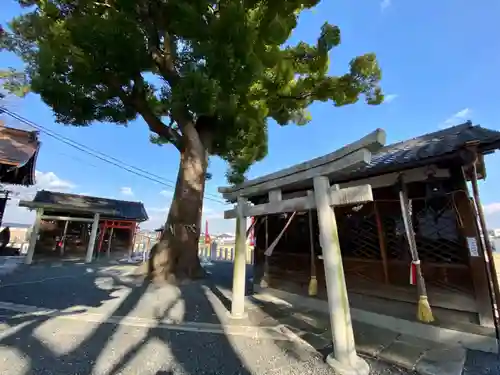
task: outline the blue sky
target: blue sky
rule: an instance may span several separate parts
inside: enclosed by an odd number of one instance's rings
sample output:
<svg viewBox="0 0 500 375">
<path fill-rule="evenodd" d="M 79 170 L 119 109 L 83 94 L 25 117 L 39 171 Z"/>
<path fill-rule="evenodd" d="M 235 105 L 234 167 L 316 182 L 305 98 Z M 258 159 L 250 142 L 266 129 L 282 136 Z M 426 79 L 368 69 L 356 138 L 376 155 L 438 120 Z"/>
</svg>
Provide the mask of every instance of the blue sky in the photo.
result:
<svg viewBox="0 0 500 375">
<path fill-rule="evenodd" d="M 342 44 L 331 55 L 332 73 L 342 73 L 353 56 L 375 51 L 383 70 L 382 86 L 389 100 L 376 108 L 361 103 L 337 109 L 327 102 L 311 106 L 313 121 L 305 127 L 279 127 L 274 123 L 269 124 L 269 157 L 250 168 L 249 177 L 255 177 L 327 153 L 359 138 L 378 127 L 386 130 L 389 142 L 398 141 L 468 120 L 492 129 L 500 130 L 500 115 L 498 101 L 498 85 L 493 82 L 500 82 L 500 48 L 498 20 L 500 13 L 500 1 L 487 0 L 475 3 L 463 0 L 418 1 L 394 0 L 332 1 L 325 0 L 313 11 L 304 13 L 290 42 L 301 40 L 313 42 L 317 36 L 321 25 L 326 21 L 339 25 L 342 33 Z M 143 201 L 152 220 L 144 227 L 154 227 L 164 220 L 171 196 L 171 189 L 108 165 L 42 134 L 43 143 L 37 164 L 38 186 L 93 195 Z M 132 122 L 127 127 L 98 123 L 86 128 L 72 128 L 55 123 L 51 110 L 34 94 L 22 99 L 9 99 L 10 109 L 35 122 L 70 138 L 174 182 L 178 164 L 178 152 L 170 146 L 159 147 L 150 144 L 148 131 L 142 119 Z M 495 187 L 500 184 L 499 153 L 486 157 L 488 180 L 480 185 L 489 226 L 500 228 L 500 198 Z M 209 220 L 211 232 L 233 231 L 234 223 L 221 219 L 221 213 L 227 206 L 206 199 L 205 215 Z M 217 195 L 217 187 L 225 184 L 225 164 L 214 158 L 209 166 L 214 178 L 207 184 L 207 193 Z M 3 0 L 0 23 L 4 24 L 21 11 L 15 1 Z M 33 217 L 16 207 L 14 199 L 7 209 L 5 220 L 29 222 Z M 21 67 L 19 60 L 11 54 L 0 53 L 0 67 Z M 2 118 L 12 125 L 17 124 L 4 116 Z"/>
</svg>

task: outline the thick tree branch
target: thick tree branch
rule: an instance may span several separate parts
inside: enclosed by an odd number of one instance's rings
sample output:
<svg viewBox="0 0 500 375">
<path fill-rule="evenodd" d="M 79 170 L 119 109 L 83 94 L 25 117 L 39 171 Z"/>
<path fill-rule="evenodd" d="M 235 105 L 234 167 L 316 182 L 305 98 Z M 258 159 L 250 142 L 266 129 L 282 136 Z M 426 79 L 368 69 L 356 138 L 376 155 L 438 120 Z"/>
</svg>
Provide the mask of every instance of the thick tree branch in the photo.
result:
<svg viewBox="0 0 500 375">
<path fill-rule="evenodd" d="M 152 110 L 147 102 L 145 93 L 143 88 L 144 84 L 143 78 L 140 74 L 135 77 L 133 87 L 130 93 L 124 90 L 121 84 L 115 77 L 110 74 L 109 83 L 113 87 L 118 91 L 120 97 L 124 104 L 132 106 L 143 118 L 146 122 L 150 131 L 166 139 L 176 147 L 180 151 L 182 151 L 183 147 L 182 135 L 178 133 L 175 129 L 166 125 Z"/>
<path fill-rule="evenodd" d="M 164 124 L 157 115 L 153 113 L 153 112 L 144 98 L 145 97 L 138 96 L 132 99 L 132 103 L 138 112 L 139 112 L 146 122 L 150 130 L 151 131 L 166 139 L 176 147 L 181 152 L 183 148 L 182 136 L 174 129 Z"/>
<path fill-rule="evenodd" d="M 172 86 L 175 86 L 180 78 L 175 66 L 173 53 L 175 52 L 171 50 L 171 43 L 169 34 L 165 31 L 163 34 L 163 51 L 160 50 L 160 46 L 157 45 L 153 47 L 151 52 L 153 60 L 163 78 Z"/>
</svg>

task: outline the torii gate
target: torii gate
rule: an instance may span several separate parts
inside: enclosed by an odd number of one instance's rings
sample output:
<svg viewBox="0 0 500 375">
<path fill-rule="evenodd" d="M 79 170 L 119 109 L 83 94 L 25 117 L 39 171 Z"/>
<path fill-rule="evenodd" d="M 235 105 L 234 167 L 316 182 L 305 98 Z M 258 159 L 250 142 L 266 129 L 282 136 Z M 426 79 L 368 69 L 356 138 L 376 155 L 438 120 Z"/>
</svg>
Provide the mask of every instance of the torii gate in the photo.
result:
<svg viewBox="0 0 500 375">
<path fill-rule="evenodd" d="M 328 356 L 327 361 L 339 374 L 368 375 L 370 370 L 368 363 L 358 356 L 356 352 L 337 229 L 337 225 L 333 208 L 340 205 L 359 204 L 373 200 L 371 185 L 362 185 L 340 189 L 338 185 L 330 186 L 330 181 L 347 169 L 368 165 L 371 160 L 371 153 L 379 150 L 385 143 L 386 136 L 384 130 L 378 129 L 357 141 L 329 154 L 244 183 L 234 187 L 220 187 L 219 191 L 224 198 L 237 203 L 235 208 L 224 213 L 226 219 L 236 218 L 236 238 L 233 274 L 233 293 L 231 311 L 232 319 L 243 319 L 246 315 L 244 308 L 246 270 L 245 247 L 247 226 L 246 219 L 251 217 L 316 209 L 318 213 L 319 227 L 325 274 L 334 352 Z M 268 195 L 269 202 L 253 206 L 248 203 L 248 197 Z M 282 199 L 283 190 L 293 191 L 302 190 L 302 196 L 295 194 L 288 199 Z"/>
</svg>

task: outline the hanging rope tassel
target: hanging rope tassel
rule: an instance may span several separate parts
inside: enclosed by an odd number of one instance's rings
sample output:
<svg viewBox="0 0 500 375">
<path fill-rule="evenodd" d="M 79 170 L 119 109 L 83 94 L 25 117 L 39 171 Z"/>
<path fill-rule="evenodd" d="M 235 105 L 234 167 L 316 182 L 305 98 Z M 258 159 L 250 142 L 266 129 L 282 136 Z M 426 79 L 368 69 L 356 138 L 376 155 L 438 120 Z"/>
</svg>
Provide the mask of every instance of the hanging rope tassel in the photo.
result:
<svg viewBox="0 0 500 375">
<path fill-rule="evenodd" d="M 412 261 L 411 263 L 410 270 L 410 285 L 417 285 L 417 275 L 416 266 L 416 262 Z M 417 262 L 420 263 L 420 261 Z"/>
<path fill-rule="evenodd" d="M 434 319 L 430 305 L 428 300 L 425 282 L 423 275 L 413 230 L 413 226 L 411 220 L 411 201 L 409 201 L 403 184 L 400 180 L 401 185 L 400 196 L 400 202 L 404 227 L 412 259 L 410 274 L 410 283 L 414 286 L 413 281 L 417 285 L 417 289 L 419 298 L 418 300 L 417 317 L 418 320 L 426 323 L 430 323 L 434 321 Z"/>
</svg>

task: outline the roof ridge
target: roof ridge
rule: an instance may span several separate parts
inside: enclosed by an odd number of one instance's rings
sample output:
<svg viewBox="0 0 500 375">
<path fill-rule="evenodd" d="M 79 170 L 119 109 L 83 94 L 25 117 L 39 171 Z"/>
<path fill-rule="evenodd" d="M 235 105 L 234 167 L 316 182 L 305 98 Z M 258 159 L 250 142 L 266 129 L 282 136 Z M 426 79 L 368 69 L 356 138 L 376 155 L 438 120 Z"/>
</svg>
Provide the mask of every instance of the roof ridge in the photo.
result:
<svg viewBox="0 0 500 375">
<path fill-rule="evenodd" d="M 67 196 L 80 197 L 90 198 L 103 199 L 112 201 L 128 203 L 143 204 L 142 202 L 138 201 L 121 200 L 121 199 L 103 197 L 99 196 L 95 196 L 79 194 L 75 193 L 67 193 L 43 189 L 39 192 L 43 191 L 52 194 L 58 194 Z"/>
</svg>

